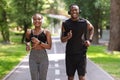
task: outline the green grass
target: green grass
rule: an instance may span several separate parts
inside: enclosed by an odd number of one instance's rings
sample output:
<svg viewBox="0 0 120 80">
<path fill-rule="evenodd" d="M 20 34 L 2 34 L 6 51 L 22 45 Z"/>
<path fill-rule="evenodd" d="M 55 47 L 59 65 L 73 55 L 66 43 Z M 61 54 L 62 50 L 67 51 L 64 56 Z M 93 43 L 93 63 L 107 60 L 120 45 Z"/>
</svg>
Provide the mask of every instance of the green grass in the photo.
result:
<svg viewBox="0 0 120 80">
<path fill-rule="evenodd" d="M 23 44 L 19 44 L 21 43 L 20 39 L 21 41 L 21 36 L 20 35 L 16 35 L 12 34 L 13 35 L 9 38 L 11 39 L 11 43 L 10 44 L 6 44 L 0 43 L 0 80 L 14 68 L 21 60 L 22 58 L 23 60 L 23 58 L 27 53 L 25 50 L 25 45 Z"/>
<path fill-rule="evenodd" d="M 103 46 L 99 46 L 101 45 L 97 46 L 91 46 L 88 50 L 88 56 L 91 60 L 97 64 L 106 71 L 112 76 L 116 79 L 114 80 L 120 80 L 120 52 L 114 52 L 114 55 L 113 53 L 109 53 L 107 50 L 107 47 Z"/>
</svg>

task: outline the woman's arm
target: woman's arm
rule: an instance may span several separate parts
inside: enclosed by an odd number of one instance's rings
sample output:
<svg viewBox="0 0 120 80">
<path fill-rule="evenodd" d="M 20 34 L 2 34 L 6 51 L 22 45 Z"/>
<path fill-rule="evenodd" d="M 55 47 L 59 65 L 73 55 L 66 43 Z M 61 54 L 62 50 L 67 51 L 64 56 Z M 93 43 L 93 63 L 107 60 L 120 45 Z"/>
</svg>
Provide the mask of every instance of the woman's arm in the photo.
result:
<svg viewBox="0 0 120 80">
<path fill-rule="evenodd" d="M 26 47 L 26 51 L 30 51 L 30 38 L 31 30 L 27 30 L 26 34 L 25 35 L 25 41 Z"/>
<path fill-rule="evenodd" d="M 52 44 L 51 33 L 47 30 L 45 30 L 46 35 L 47 39 L 47 43 L 40 42 L 40 45 L 46 49 L 51 49 Z"/>
</svg>

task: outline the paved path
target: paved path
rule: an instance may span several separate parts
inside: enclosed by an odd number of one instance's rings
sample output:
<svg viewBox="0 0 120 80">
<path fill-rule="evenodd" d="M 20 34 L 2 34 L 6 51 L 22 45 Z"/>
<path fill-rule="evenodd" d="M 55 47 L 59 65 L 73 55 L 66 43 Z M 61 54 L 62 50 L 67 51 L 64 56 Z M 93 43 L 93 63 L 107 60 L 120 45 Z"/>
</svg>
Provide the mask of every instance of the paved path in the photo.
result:
<svg viewBox="0 0 120 80">
<path fill-rule="evenodd" d="M 51 50 L 47 50 L 49 59 L 49 67 L 48 71 L 47 80 L 67 80 L 66 74 L 65 71 L 65 55 L 64 53 L 65 49 L 64 51 L 65 44 L 60 43 L 60 41 L 56 38 L 54 38 L 53 42 L 53 46 Z M 28 56 L 26 56 L 16 68 L 11 71 L 11 73 L 6 76 L 3 80 L 31 80 L 30 77 L 28 62 Z M 108 73 L 103 70 L 98 66 L 88 59 L 87 60 L 87 69 L 86 80 L 114 80 Z M 75 80 L 79 80 L 77 78 L 77 73 L 75 76 Z"/>
</svg>

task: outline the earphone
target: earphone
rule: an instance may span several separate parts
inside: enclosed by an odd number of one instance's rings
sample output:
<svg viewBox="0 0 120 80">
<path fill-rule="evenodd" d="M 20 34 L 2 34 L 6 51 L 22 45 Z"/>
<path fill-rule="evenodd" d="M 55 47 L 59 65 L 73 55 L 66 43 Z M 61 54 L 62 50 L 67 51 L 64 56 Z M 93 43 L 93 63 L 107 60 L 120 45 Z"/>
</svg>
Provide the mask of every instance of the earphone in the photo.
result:
<svg viewBox="0 0 120 80">
<path fill-rule="evenodd" d="M 76 4 L 71 4 L 69 7 L 68 15 L 69 14 L 70 15 L 71 14 L 70 11 L 71 7 L 74 6 L 78 6 L 79 10 L 79 15 L 81 12 L 81 11 L 78 5 Z"/>
</svg>

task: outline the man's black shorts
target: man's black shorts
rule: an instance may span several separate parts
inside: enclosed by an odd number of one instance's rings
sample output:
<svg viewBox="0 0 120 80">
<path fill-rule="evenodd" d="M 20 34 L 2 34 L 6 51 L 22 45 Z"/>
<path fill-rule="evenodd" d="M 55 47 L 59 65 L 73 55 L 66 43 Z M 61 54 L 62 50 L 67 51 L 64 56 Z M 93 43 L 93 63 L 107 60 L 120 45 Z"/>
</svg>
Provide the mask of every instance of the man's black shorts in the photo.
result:
<svg viewBox="0 0 120 80">
<path fill-rule="evenodd" d="M 74 75 L 77 69 L 77 71 L 79 76 L 84 76 L 86 72 L 86 53 L 83 55 L 71 55 L 73 56 L 69 55 L 66 55 L 66 71 L 68 76 L 74 76 Z"/>
</svg>

